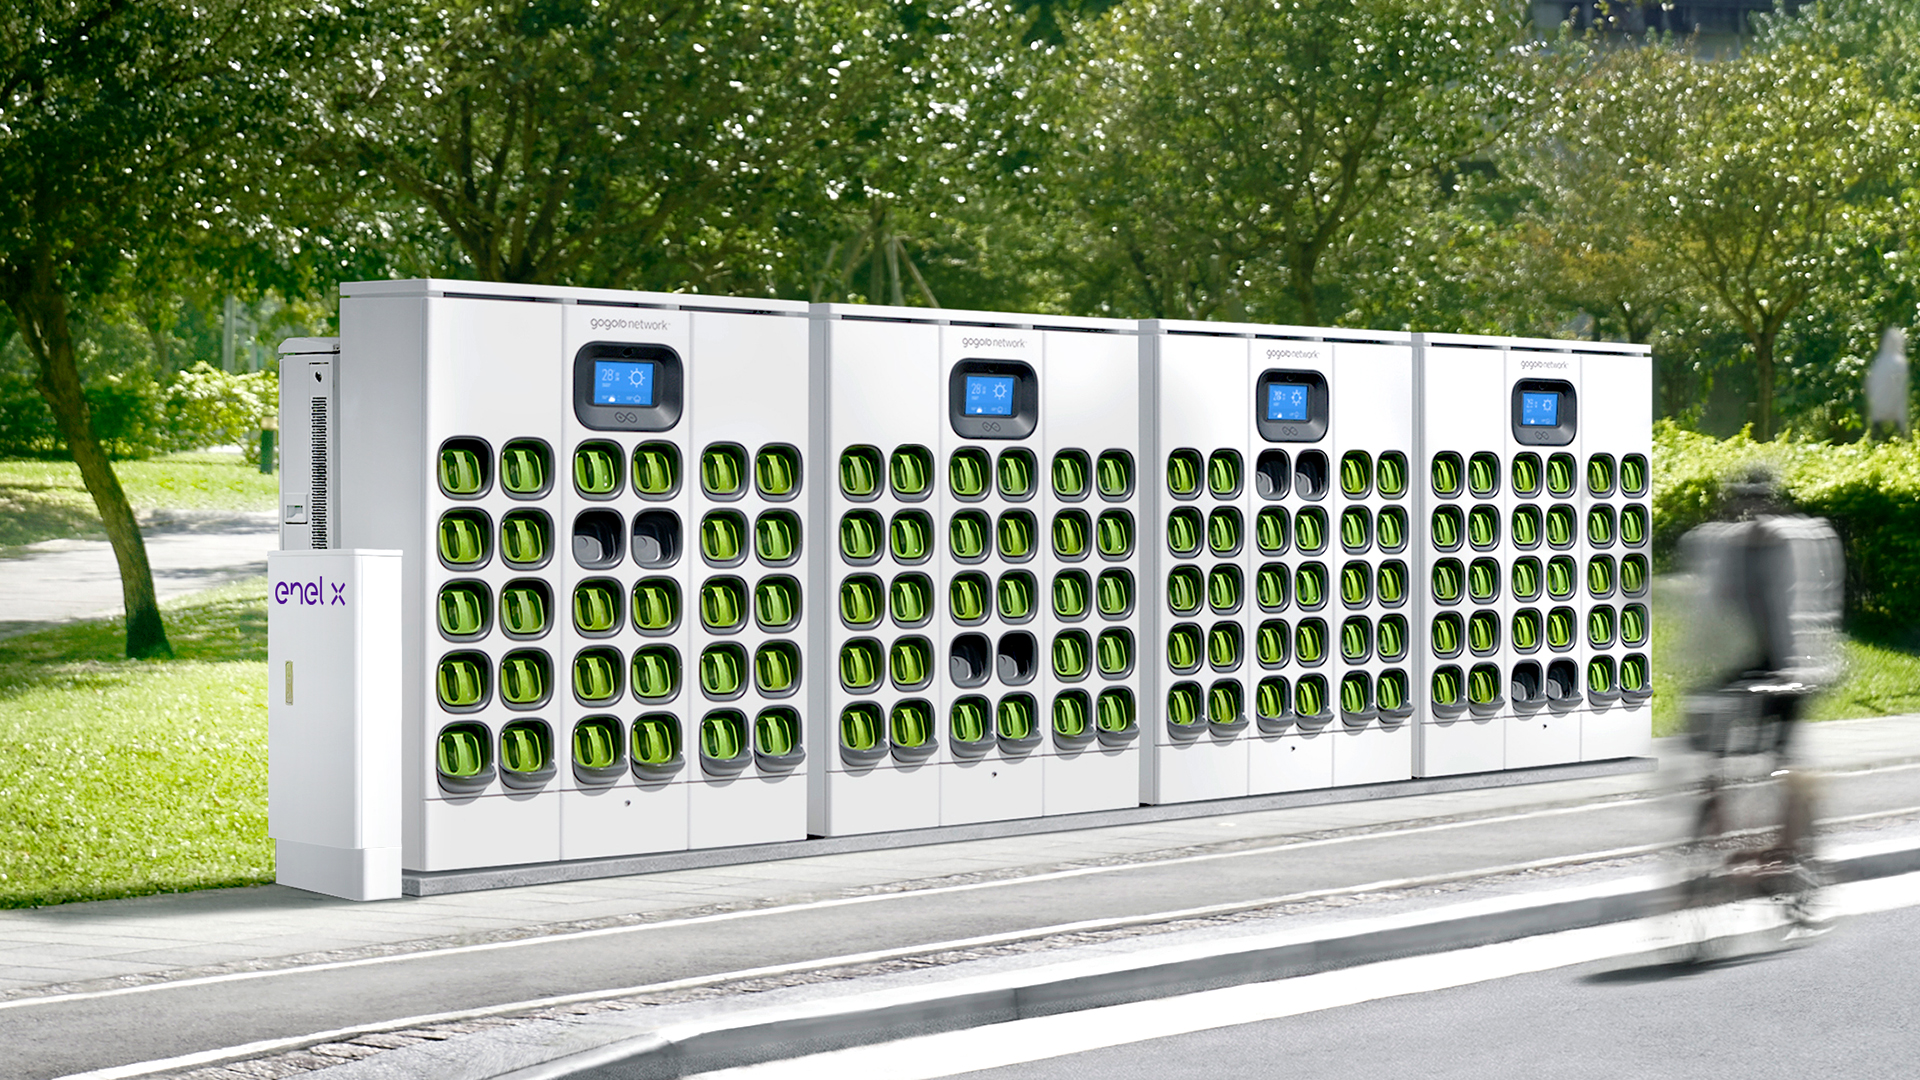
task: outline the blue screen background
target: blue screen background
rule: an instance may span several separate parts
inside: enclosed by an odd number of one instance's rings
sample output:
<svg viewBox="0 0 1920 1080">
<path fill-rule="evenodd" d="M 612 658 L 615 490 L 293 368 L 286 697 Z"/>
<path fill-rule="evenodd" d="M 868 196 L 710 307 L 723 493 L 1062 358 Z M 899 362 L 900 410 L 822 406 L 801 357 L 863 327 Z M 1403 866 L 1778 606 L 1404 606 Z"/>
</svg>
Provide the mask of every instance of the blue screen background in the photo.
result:
<svg viewBox="0 0 1920 1080">
<path fill-rule="evenodd" d="M 967 375 L 965 387 L 964 416 L 1009 416 L 1013 415 L 1015 378 L 1010 376 L 991 376 Z"/>
<path fill-rule="evenodd" d="M 656 364 L 649 362 L 625 362 L 597 360 L 595 366 L 592 402 L 597 405 L 652 406 L 655 402 L 653 385 Z"/>
<path fill-rule="evenodd" d="M 1265 418 L 1269 421 L 1306 421 L 1308 417 L 1308 397 L 1309 387 L 1303 384 L 1269 383 Z"/>
<path fill-rule="evenodd" d="M 1545 426 L 1550 427 L 1559 425 L 1557 416 L 1560 394 L 1551 392 L 1523 392 L 1521 406 L 1521 425 L 1526 426 Z"/>
</svg>

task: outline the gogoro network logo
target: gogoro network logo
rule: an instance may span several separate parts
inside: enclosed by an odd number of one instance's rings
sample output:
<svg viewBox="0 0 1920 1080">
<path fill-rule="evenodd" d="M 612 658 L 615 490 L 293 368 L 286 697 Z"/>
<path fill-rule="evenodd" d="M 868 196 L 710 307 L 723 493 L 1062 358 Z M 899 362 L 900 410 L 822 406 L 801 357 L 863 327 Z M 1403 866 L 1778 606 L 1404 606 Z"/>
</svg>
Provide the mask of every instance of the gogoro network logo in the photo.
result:
<svg viewBox="0 0 1920 1080">
<path fill-rule="evenodd" d="M 1561 360 L 1522 360 L 1520 366 L 1522 371 L 1539 369 L 1560 370 L 1565 370 L 1568 365 L 1567 361 Z"/>
<path fill-rule="evenodd" d="M 328 583 L 323 576 L 308 582 L 280 582 L 275 585 L 271 594 L 275 605 L 316 606 L 346 606 L 345 595 L 346 583 Z"/>
<path fill-rule="evenodd" d="M 1320 349 L 1304 348 L 1267 348 L 1266 353 L 1266 360 L 1319 360 L 1323 357 Z"/>
<path fill-rule="evenodd" d="M 1027 341 L 1022 338 L 1002 338 L 968 337 L 963 339 L 962 347 L 967 349 L 982 348 L 1023 349 L 1027 347 Z"/>
<path fill-rule="evenodd" d="M 640 330 L 647 331 L 664 331 L 671 328 L 670 320 L 660 319 L 653 320 L 595 317 L 590 320 L 590 327 L 595 330 L 608 329 Z"/>
</svg>

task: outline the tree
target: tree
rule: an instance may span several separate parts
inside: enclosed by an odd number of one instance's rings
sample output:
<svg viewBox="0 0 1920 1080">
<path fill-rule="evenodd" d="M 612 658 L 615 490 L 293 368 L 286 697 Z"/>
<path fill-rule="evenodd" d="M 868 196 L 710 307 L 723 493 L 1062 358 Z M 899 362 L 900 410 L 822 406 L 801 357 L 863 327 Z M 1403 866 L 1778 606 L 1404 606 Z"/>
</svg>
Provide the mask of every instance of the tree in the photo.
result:
<svg viewBox="0 0 1920 1080">
<path fill-rule="evenodd" d="M 769 278 L 767 236 L 785 178 L 835 108 L 843 73 L 829 48 L 840 18 L 858 15 L 851 4 L 720 3 L 713 0 L 553 0 L 463 0 L 446 4 L 390 0 L 374 5 L 341 66 L 322 73 L 316 96 L 319 159 L 375 182 L 387 203 L 423 208 L 453 241 L 455 253 L 479 279 L 614 287 L 742 289 L 760 286 Z"/>
<path fill-rule="evenodd" d="M 133 258 L 191 244 L 232 222 L 226 195 L 254 131 L 283 110 L 275 105 L 292 37 L 275 36 L 287 25 L 283 15 L 233 0 L 17 0 L 0 11 L 0 294 L 38 367 L 38 384 L 100 514 L 121 572 L 129 657 L 171 656 L 138 523 L 93 427 L 76 362 L 72 321 L 78 309 L 111 292 Z"/>
<path fill-rule="evenodd" d="M 1683 272 L 1739 327 L 1755 364 L 1755 434 L 1764 441 L 1775 435 L 1778 349 L 1793 317 L 1825 284 L 1848 275 L 1860 251 L 1883 246 L 1910 169 L 1911 123 L 1873 89 L 1860 67 L 1812 44 L 1790 42 L 1731 61 L 1703 64 L 1667 47 L 1641 49 L 1613 67 L 1617 88 L 1594 105 L 1606 115 L 1593 128 L 1612 128 L 1612 150 L 1628 163 L 1642 205 L 1654 208 Z"/>
<path fill-rule="evenodd" d="M 1051 84 L 1052 112 L 1065 121 L 1053 190 L 1083 220 L 1083 245 L 1104 287 L 1125 286 L 1145 313 L 1165 318 L 1245 314 L 1248 294 L 1274 289 L 1260 300 L 1262 315 L 1318 323 L 1330 292 L 1328 260 L 1363 226 L 1409 198 L 1411 184 L 1483 150 L 1533 100 L 1536 62 L 1521 21 L 1467 0 L 1176 0 L 1124 5 L 1080 27 L 1088 59 Z"/>
</svg>

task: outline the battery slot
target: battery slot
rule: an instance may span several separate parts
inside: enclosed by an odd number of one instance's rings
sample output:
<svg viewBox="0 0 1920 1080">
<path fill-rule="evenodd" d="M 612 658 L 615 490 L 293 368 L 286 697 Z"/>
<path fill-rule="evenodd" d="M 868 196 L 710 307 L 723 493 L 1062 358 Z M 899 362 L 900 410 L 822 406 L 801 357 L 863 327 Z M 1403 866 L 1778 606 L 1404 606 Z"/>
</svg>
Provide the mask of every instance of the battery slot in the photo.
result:
<svg viewBox="0 0 1920 1080">
<path fill-rule="evenodd" d="M 1095 718 L 1096 736 L 1104 747 L 1121 747 L 1130 744 L 1138 737 L 1137 711 L 1134 696 L 1128 688 L 1114 687 L 1101 692 L 1095 702 Z"/>
<path fill-rule="evenodd" d="M 633 549 L 633 561 L 641 567 L 653 569 L 670 567 L 680 560 L 682 540 L 681 520 L 672 511 L 652 510 L 635 514 L 632 527 Z"/>
<path fill-rule="evenodd" d="M 621 722 L 614 716 L 587 716 L 574 725 L 571 741 L 573 772 L 577 781 L 586 786 L 599 786 L 611 783 L 627 771 L 627 766 Z"/>
<path fill-rule="evenodd" d="M 964 688 L 976 687 L 986 683 L 991 673 L 991 646 L 988 638 L 983 634 L 970 633 L 956 636 L 950 646 L 950 676 L 955 685 Z"/>
<path fill-rule="evenodd" d="M 1549 664 L 1543 689 L 1549 704 L 1556 708 L 1567 709 L 1579 704 L 1579 672 L 1573 661 L 1562 658 Z"/>
<path fill-rule="evenodd" d="M 1514 706 L 1524 708 L 1538 708 L 1548 701 L 1541 667 L 1537 662 L 1527 661 L 1515 665 L 1510 676 L 1509 693 Z"/>
<path fill-rule="evenodd" d="M 971 695 L 958 698 L 949 709 L 949 742 L 955 757 L 962 759 L 976 759 L 983 756 L 995 745 L 996 733 L 990 721 L 991 704 L 985 697 Z"/>
<path fill-rule="evenodd" d="M 938 740 L 934 729 L 933 706 L 923 699 L 906 699 L 895 704 L 889 712 L 889 741 L 893 757 L 903 764 L 911 765 L 924 762 L 938 750 Z"/>
<path fill-rule="evenodd" d="M 636 778 L 644 782 L 666 780 L 678 773 L 683 764 L 680 719 L 669 714 L 654 713 L 643 715 L 634 721 L 630 737 L 632 770 Z"/>
<path fill-rule="evenodd" d="M 510 722 L 501 730 L 500 775 L 504 787 L 520 791 L 536 790 L 546 785 L 557 772 L 551 727 L 544 720 L 526 719 Z"/>
<path fill-rule="evenodd" d="M 1275 500 L 1286 497 L 1292 487 L 1292 463 L 1285 450 L 1270 449 L 1262 452 L 1256 460 L 1255 477 L 1255 486 L 1257 494 L 1264 499 Z"/>
<path fill-rule="evenodd" d="M 722 779 L 739 775 L 754 759 L 746 716 L 737 709 L 721 709 L 708 713 L 700 722 L 699 750 L 702 768 L 707 775 Z"/>
<path fill-rule="evenodd" d="M 1055 696 L 1052 706 L 1052 730 L 1054 745 L 1061 751 L 1070 752 L 1079 750 L 1094 742 L 1095 735 L 1091 712 L 1091 700 L 1086 692 L 1081 690 L 1069 690 Z"/>
<path fill-rule="evenodd" d="M 1006 695 L 996 707 L 996 731 L 1001 752 L 1013 756 L 1028 754 L 1039 745 L 1042 735 L 1037 720 L 1037 706 L 1034 698 L 1026 693 Z"/>
<path fill-rule="evenodd" d="M 753 754 L 755 763 L 763 772 L 774 773 L 790 772 L 805 760 L 805 752 L 801 718 L 796 710 L 786 706 L 775 706 L 761 711 L 755 718 L 753 726 Z"/>
<path fill-rule="evenodd" d="M 1023 685 L 1032 681 L 1037 673 L 1037 644 L 1033 635 L 1025 632 L 1011 632 L 1001 636 L 997 645 L 996 667 L 1000 681 L 1007 685 Z"/>
<path fill-rule="evenodd" d="M 621 534 L 622 522 L 619 514 L 610 510 L 588 510 L 575 517 L 572 535 L 572 553 L 577 564 L 586 569 L 603 569 L 613 567 L 620 562 L 622 554 Z"/>
</svg>

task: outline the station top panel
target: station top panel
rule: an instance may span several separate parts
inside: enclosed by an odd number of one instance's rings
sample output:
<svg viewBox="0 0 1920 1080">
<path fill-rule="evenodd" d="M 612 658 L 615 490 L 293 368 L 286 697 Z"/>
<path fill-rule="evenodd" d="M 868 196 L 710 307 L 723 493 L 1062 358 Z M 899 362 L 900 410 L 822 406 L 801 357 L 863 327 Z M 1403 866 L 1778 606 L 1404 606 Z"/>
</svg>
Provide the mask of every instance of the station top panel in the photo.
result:
<svg viewBox="0 0 1920 1080">
<path fill-rule="evenodd" d="M 1651 356 L 1651 345 L 1621 342 L 1507 337 L 1459 334 L 1425 333 L 1416 336 L 1421 345 L 1441 347 L 1455 347 L 1572 353 L 1582 355 L 1632 357 Z"/>
<path fill-rule="evenodd" d="M 686 293 L 669 293 L 440 279 L 408 279 L 389 281 L 342 282 L 340 289 L 342 298 L 403 297 L 432 298 L 446 296 L 526 302 L 572 302 L 580 304 L 696 311 L 767 314 L 788 317 L 807 316 L 810 305 L 803 301 L 725 297 Z"/>
<path fill-rule="evenodd" d="M 1133 335 L 1139 332 L 1140 324 L 1133 320 L 1020 313 L 1012 313 L 881 305 L 833 304 L 815 304 L 812 311 L 816 316 L 828 319 L 907 322 L 931 325 L 973 326 L 1040 331 L 1055 330 Z"/>
<path fill-rule="evenodd" d="M 1337 343 L 1411 345 L 1415 335 L 1401 331 L 1346 328 L 1309 327 L 1280 324 L 1265 324 L 1184 320 L 1142 320 L 1139 324 L 1141 334 L 1169 334 L 1305 340 Z"/>
</svg>

